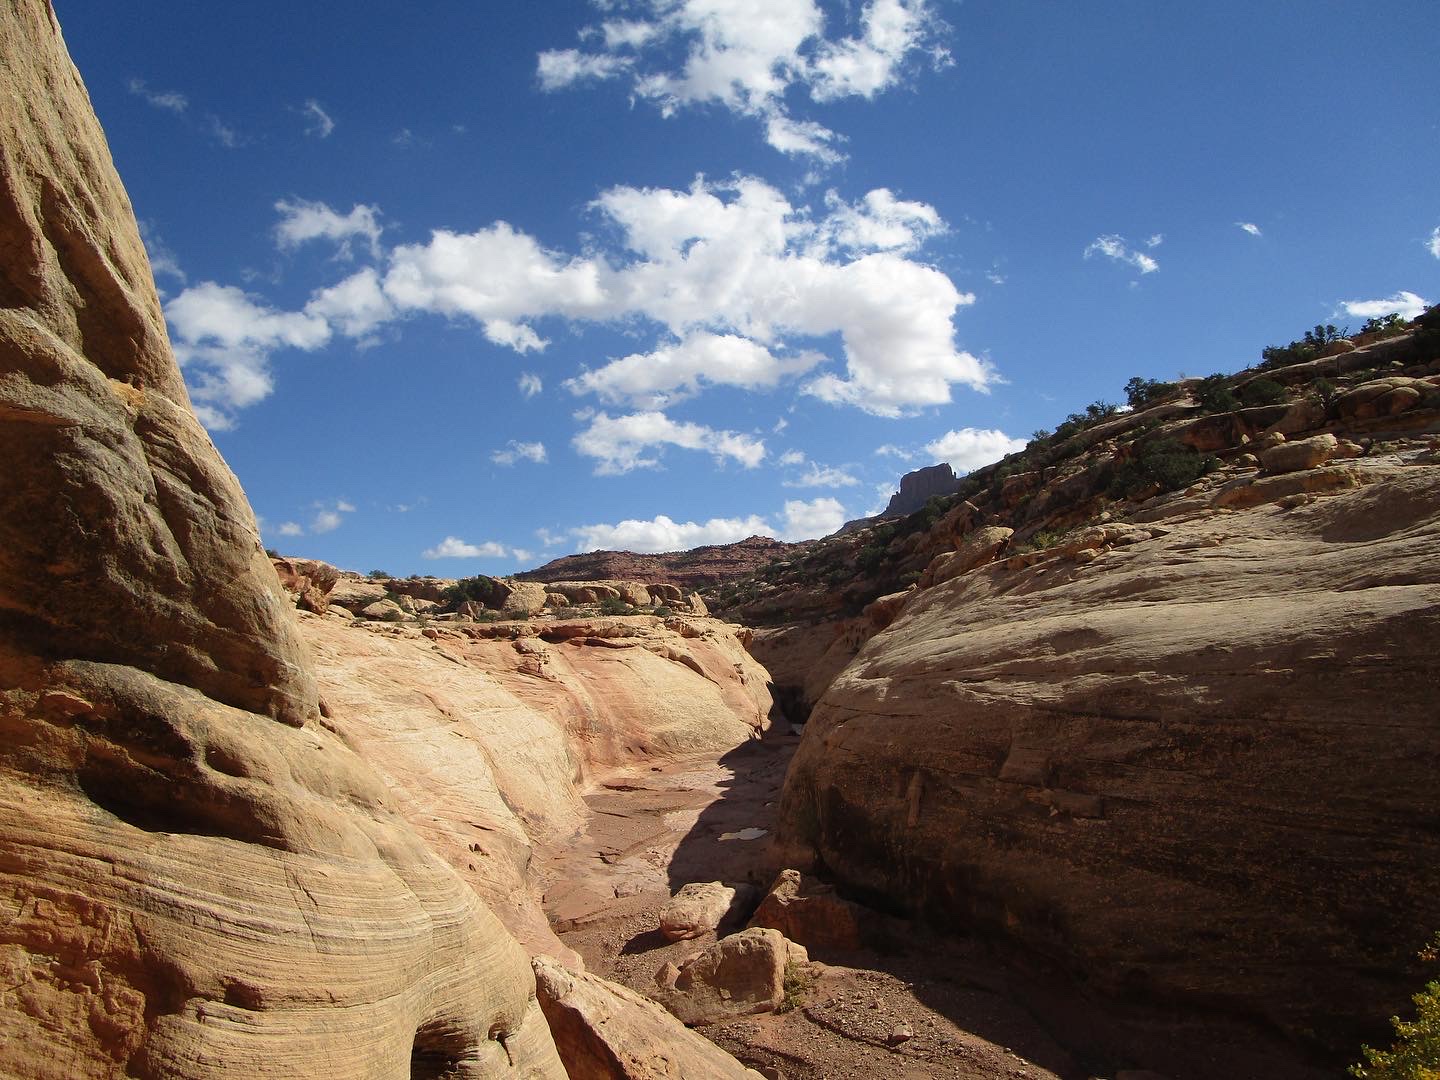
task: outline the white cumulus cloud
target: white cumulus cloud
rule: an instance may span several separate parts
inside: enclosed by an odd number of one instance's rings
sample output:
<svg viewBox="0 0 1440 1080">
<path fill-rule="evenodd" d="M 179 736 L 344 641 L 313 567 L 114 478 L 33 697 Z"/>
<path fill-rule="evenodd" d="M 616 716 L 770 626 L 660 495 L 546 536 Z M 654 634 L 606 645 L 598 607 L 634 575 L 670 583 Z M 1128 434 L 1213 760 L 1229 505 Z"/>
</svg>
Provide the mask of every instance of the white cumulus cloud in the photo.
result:
<svg viewBox="0 0 1440 1080">
<path fill-rule="evenodd" d="M 507 466 L 514 465 L 517 461 L 524 460 L 537 464 L 544 464 L 547 460 L 546 448 L 542 442 L 524 442 L 509 440 L 506 449 L 493 451 L 490 458 L 495 463 Z"/>
<path fill-rule="evenodd" d="M 1369 300 L 1343 301 L 1341 307 L 1347 315 L 1357 318 L 1381 318 L 1390 314 L 1399 314 L 1403 319 L 1410 320 L 1424 312 L 1429 305 L 1427 301 L 1413 292 L 1402 290 L 1388 298 Z"/>
<path fill-rule="evenodd" d="M 943 29 L 929 0 L 870 0 L 859 10 L 859 34 L 831 36 L 816 0 L 595 0 L 602 10 L 622 16 L 582 30 L 582 40 L 600 39 L 598 52 L 556 48 L 538 54 L 537 74 L 543 89 L 557 90 L 588 79 L 628 78 L 633 97 L 653 102 L 666 117 L 691 106 L 718 106 L 762 122 L 769 145 L 784 153 L 809 156 L 820 162 L 838 162 L 837 136 L 817 122 L 793 117 L 786 93 L 793 87 L 804 88 L 816 103 L 851 97 L 869 98 L 901 82 L 919 59 L 939 68 L 950 61 L 938 42 Z"/>
<path fill-rule="evenodd" d="M 954 319 L 959 309 L 975 302 L 939 270 L 910 257 L 911 250 L 945 226 L 933 208 L 878 188 L 852 204 L 833 197 L 819 216 L 759 179 L 739 177 L 723 182 L 696 181 L 686 190 L 617 187 L 601 193 L 590 209 L 601 217 L 608 244 L 589 244 L 580 256 L 552 250 L 502 220 L 468 233 L 436 229 L 426 242 L 397 246 L 371 266 L 314 292 L 302 312 L 276 313 L 248 301 L 261 318 L 259 330 L 244 318 L 230 338 L 249 349 L 246 371 L 265 373 L 267 348 L 317 348 L 333 331 L 361 339 L 388 323 L 420 312 L 473 321 L 488 340 L 522 353 L 546 347 L 535 325 L 542 319 L 620 324 L 630 331 L 657 335 L 657 343 L 584 372 L 566 383 L 574 393 L 594 393 L 606 403 L 652 412 L 718 385 L 765 392 L 806 373 L 803 393 L 891 418 L 949 402 L 957 384 L 984 392 L 997 377 L 989 363 L 956 346 Z M 357 239 L 373 249 L 382 242 L 379 210 L 361 204 L 343 215 L 320 203 L 282 202 L 278 236 L 284 246 L 324 238 L 342 246 Z M 207 282 L 168 304 L 181 346 L 199 346 L 186 311 L 223 288 Z M 217 408 L 238 407 L 238 395 L 215 393 L 196 399 Z M 815 345 L 833 350 L 837 336 L 844 371 Z"/>
<path fill-rule="evenodd" d="M 543 391 L 543 381 L 539 375 L 531 372 L 525 372 L 520 375 L 517 381 L 518 388 L 522 396 L 527 399 L 535 397 Z"/>
<path fill-rule="evenodd" d="M 455 536 L 446 536 L 440 543 L 422 552 L 422 557 L 427 559 L 460 558 L 470 559 L 481 558 L 505 558 L 511 553 L 504 545 L 493 541 L 487 541 L 478 545 L 467 542 Z"/>
<path fill-rule="evenodd" d="M 759 515 L 731 518 L 713 518 L 703 522 L 678 522 L 663 513 L 651 519 L 628 519 L 612 524 L 582 525 L 569 531 L 577 539 L 577 551 L 614 550 L 651 553 L 689 550 L 701 546 L 729 544 L 757 535 L 793 541 L 816 538 L 835 532 L 846 520 L 846 511 L 839 501 L 829 496 L 810 500 L 789 500 L 778 516 L 778 525 Z"/>
<path fill-rule="evenodd" d="M 275 202 L 275 209 L 281 216 L 275 228 L 276 239 L 282 249 L 292 249 L 308 241 L 320 239 L 328 240 L 337 245 L 337 254 L 344 259 L 352 256 L 351 241 L 356 238 L 365 240 L 373 256 L 379 256 L 382 227 L 379 222 L 379 210 L 375 207 L 357 203 L 348 214 L 341 214 L 322 202 L 301 199 L 283 200 Z"/>
<path fill-rule="evenodd" d="M 783 377 L 807 372 L 825 359 L 820 353 L 804 352 L 791 356 L 776 356 L 768 347 L 736 335 L 695 331 L 676 343 L 661 346 L 650 353 L 631 354 L 566 381 L 565 386 L 574 394 L 595 393 L 605 402 L 647 409 L 661 409 L 697 395 L 703 385 L 729 385 L 751 390 L 775 388 Z"/>
<path fill-rule="evenodd" d="M 1025 440 L 1012 438 L 997 429 L 977 429 L 967 427 L 947 432 L 924 446 L 924 452 L 933 459 L 950 463 L 957 473 L 965 473 L 999 460 L 1008 454 L 1021 450 L 1027 445 Z"/>
<path fill-rule="evenodd" d="M 763 439 L 734 432 L 717 430 L 692 422 L 677 422 L 661 413 L 652 411 L 612 417 L 602 411 L 591 418 L 588 427 L 573 438 L 573 445 L 578 452 L 597 461 L 596 475 L 620 475 L 636 469 L 658 467 L 660 462 L 656 452 L 665 446 L 708 452 L 719 462 L 732 460 L 747 468 L 757 468 L 766 453 Z"/>
<path fill-rule="evenodd" d="M 1432 255 L 1440 260 L 1440 226 L 1437 226 L 1432 232 L 1427 243 L 1427 248 Z"/>
</svg>

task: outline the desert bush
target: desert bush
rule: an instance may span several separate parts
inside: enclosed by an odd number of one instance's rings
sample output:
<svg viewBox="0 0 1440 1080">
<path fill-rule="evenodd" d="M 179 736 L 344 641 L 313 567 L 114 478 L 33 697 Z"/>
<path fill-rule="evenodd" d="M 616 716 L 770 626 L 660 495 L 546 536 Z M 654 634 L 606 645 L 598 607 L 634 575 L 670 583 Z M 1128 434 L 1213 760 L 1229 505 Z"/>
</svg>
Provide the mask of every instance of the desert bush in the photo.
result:
<svg viewBox="0 0 1440 1080">
<path fill-rule="evenodd" d="M 1349 1073 L 1360 1080 L 1436 1080 L 1440 1075 L 1440 981 L 1432 980 L 1412 998 L 1416 1008 L 1416 1020 L 1404 1021 L 1392 1016 L 1391 1021 L 1397 1040 L 1389 1051 L 1362 1046 L 1364 1062 L 1351 1065 Z M 1436 933 L 1430 946 L 1420 952 L 1421 959 L 1433 963 L 1440 959 L 1440 933 Z"/>
<path fill-rule="evenodd" d="M 788 1012 L 802 1005 L 815 980 L 802 965 L 794 961 L 790 961 L 786 964 L 783 983 L 783 1000 L 776 1011 Z"/>
<path fill-rule="evenodd" d="M 1157 485 L 1160 492 L 1172 491 L 1186 487 L 1219 465 L 1218 459 L 1209 455 L 1203 455 L 1174 438 L 1162 438 L 1141 446 L 1136 457 L 1118 467 L 1110 483 L 1109 494 L 1113 497 L 1131 498 L 1144 495 Z"/>
<path fill-rule="evenodd" d="M 601 614 L 611 616 L 631 615 L 636 613 L 636 609 L 624 600 L 617 597 L 607 597 L 601 601 L 599 606 Z"/>
<path fill-rule="evenodd" d="M 1178 384 L 1151 379 L 1147 380 L 1137 376 L 1130 379 L 1124 386 L 1128 405 L 1134 408 L 1141 408 L 1170 395 L 1178 389 Z"/>
<path fill-rule="evenodd" d="M 461 579 L 445 589 L 442 594 L 447 602 L 456 604 L 469 600 L 484 604 L 489 603 L 496 591 L 496 583 L 494 579 L 484 575 L 479 575 L 473 577 Z"/>
<path fill-rule="evenodd" d="M 373 580 L 390 580 L 392 575 L 385 571 L 376 569 L 368 572 L 367 577 Z"/>
<path fill-rule="evenodd" d="M 1384 337 L 1391 337 L 1396 336 L 1404 332 L 1408 324 L 1398 312 L 1379 317 L 1368 319 L 1361 329 L 1361 334 L 1378 334 Z"/>
<path fill-rule="evenodd" d="M 1288 392 L 1284 385 L 1272 379 L 1260 378 L 1251 381 L 1242 386 L 1238 392 L 1241 402 L 1247 406 L 1260 406 L 1276 404 L 1286 399 Z"/>
<path fill-rule="evenodd" d="M 1033 534 L 1025 540 L 1013 547 L 1013 552 L 1020 554 L 1037 551 L 1047 550 L 1060 542 L 1066 534 L 1065 530 L 1043 529 Z"/>
<path fill-rule="evenodd" d="M 1206 413 L 1228 412 L 1240 407 L 1241 401 L 1229 384 L 1229 376 L 1218 373 L 1202 378 L 1191 391 L 1199 407 Z"/>
<path fill-rule="evenodd" d="M 674 614 L 673 609 L 666 605 L 658 605 L 653 608 L 652 612 L 655 616 L 662 617 L 668 617 Z"/>
</svg>

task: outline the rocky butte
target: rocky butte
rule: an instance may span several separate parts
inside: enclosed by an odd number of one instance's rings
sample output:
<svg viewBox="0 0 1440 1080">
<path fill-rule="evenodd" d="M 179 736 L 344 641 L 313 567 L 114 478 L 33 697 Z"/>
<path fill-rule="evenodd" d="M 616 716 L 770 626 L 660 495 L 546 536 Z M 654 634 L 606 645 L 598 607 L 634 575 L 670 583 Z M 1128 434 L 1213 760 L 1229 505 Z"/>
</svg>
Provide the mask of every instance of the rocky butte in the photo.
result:
<svg viewBox="0 0 1440 1080">
<path fill-rule="evenodd" d="M 363 577 L 312 561 L 266 557 L 244 494 L 190 410 L 131 209 L 48 2 L 9 0 L 0 7 L 0 431 L 7 463 L 0 502 L 0 1075 L 21 1078 L 720 1078 L 921 1077 L 1316 1078 L 1335 1074 L 1424 980 L 1414 954 L 1440 925 L 1440 312 L 1270 352 L 1264 368 L 1173 385 L 1135 381 L 1130 412 L 1091 409 L 993 467 L 917 478 L 894 516 L 803 547 L 764 540 L 658 557 L 593 552 L 514 580 Z"/>
</svg>

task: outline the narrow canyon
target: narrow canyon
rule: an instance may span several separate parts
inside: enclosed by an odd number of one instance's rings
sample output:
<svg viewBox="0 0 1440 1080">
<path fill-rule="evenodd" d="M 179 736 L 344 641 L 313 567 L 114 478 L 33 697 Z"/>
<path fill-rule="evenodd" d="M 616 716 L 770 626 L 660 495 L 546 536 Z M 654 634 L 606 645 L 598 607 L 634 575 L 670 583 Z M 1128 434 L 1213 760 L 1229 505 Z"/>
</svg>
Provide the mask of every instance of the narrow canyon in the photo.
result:
<svg viewBox="0 0 1440 1080">
<path fill-rule="evenodd" d="M 0 507 L 0 1075 L 31 1080 L 538 1078 L 582 1080 L 887 1077 L 1319 1080 L 1346 1066 L 1425 981 L 1419 951 L 1440 924 L 1440 311 L 1235 380 L 1232 404 L 1212 409 L 1196 380 L 1053 435 L 966 477 L 922 469 L 882 515 L 805 545 L 753 540 L 685 558 L 578 557 L 513 579 L 389 579 L 265 551 L 246 495 L 191 410 L 132 209 L 48 2 L 0 3 Z"/>
</svg>

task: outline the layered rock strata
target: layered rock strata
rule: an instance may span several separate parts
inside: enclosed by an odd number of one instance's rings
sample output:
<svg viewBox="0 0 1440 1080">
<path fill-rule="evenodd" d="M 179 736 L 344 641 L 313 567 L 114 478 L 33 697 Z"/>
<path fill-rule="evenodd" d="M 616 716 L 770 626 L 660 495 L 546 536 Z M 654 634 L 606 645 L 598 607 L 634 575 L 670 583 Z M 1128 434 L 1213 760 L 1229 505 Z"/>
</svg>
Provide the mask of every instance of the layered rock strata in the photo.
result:
<svg viewBox="0 0 1440 1080">
<path fill-rule="evenodd" d="M 0 484 L 0 726 L 0 1075 L 31 1078 L 276 1076 L 393 1078 L 426 1074 L 560 1078 L 565 1076 L 535 998 L 527 958 L 475 895 L 395 812 L 391 792 L 320 720 L 314 673 L 242 492 L 194 417 L 173 357 L 134 218 L 48 3 L 17 0 L 0 8 L 0 438 L 8 467 Z"/>
<path fill-rule="evenodd" d="M 1081 974 L 1096 991 L 1242 1014 L 1345 1055 L 1420 982 L 1411 957 L 1440 921 L 1440 787 L 1440 660 L 1440 452 L 1418 439 L 1371 446 L 1367 456 L 1333 463 L 1341 441 L 1330 437 L 1270 463 L 1280 475 L 1224 469 L 1186 491 L 1148 501 L 1124 522 L 1076 531 L 1050 548 L 992 557 L 907 596 L 895 621 L 875 635 L 819 699 L 787 780 L 782 807 L 782 852 L 883 906 L 1003 934 Z"/>
</svg>

